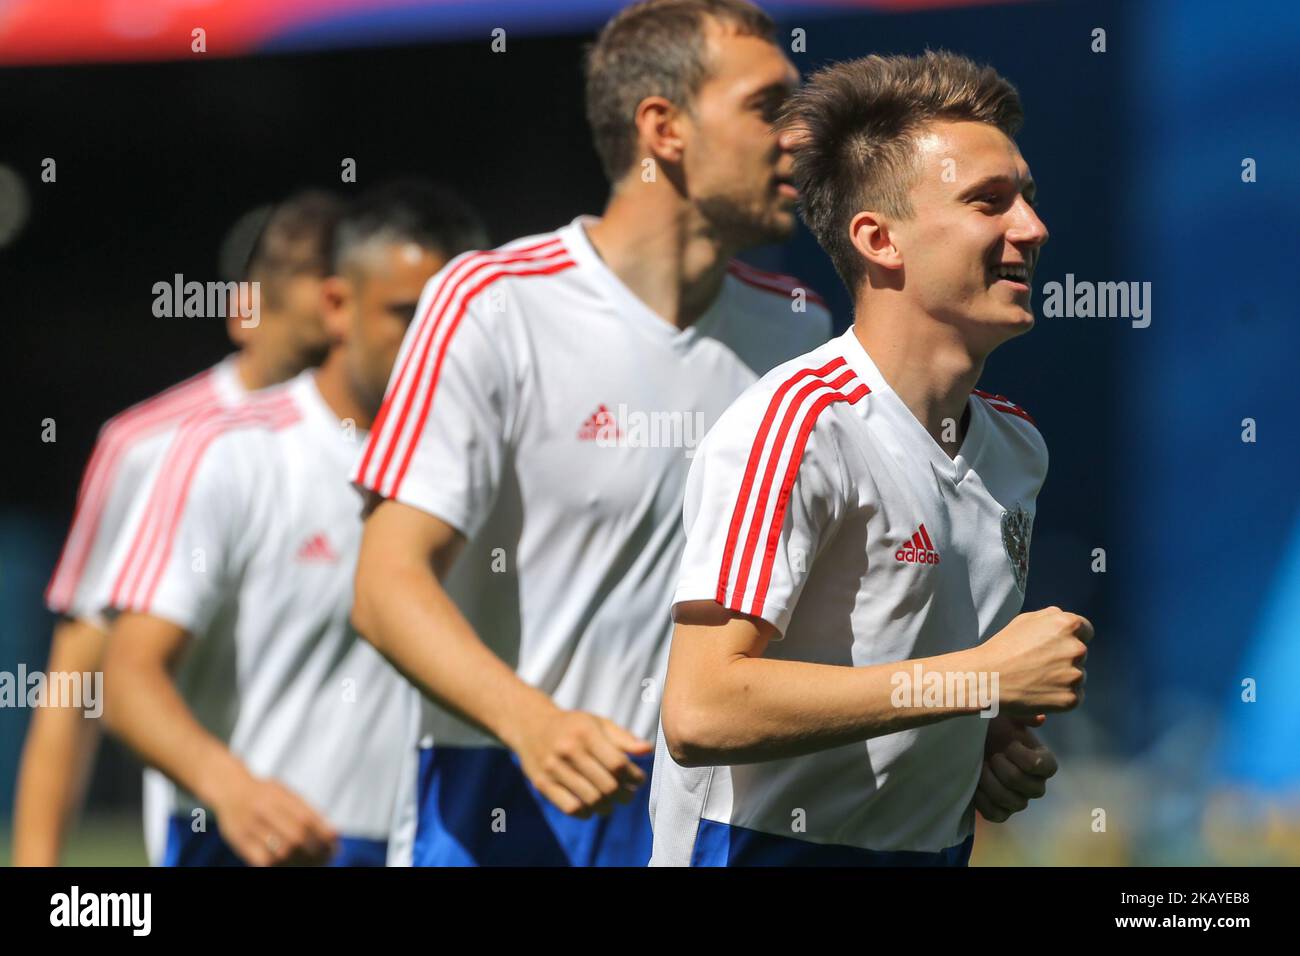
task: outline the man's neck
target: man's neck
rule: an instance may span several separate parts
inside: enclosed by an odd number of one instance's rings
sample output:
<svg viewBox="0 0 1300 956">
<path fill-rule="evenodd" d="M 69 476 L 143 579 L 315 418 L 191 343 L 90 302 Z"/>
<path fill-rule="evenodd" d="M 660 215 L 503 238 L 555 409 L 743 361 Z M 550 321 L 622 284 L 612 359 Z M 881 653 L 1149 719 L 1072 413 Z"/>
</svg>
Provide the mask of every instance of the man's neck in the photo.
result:
<svg viewBox="0 0 1300 956">
<path fill-rule="evenodd" d="M 280 363 L 273 362 L 266 356 L 249 346 L 245 346 L 235 357 L 235 374 L 240 384 L 248 391 L 257 391 L 280 383 L 292 377 L 292 369 L 286 368 Z"/>
<path fill-rule="evenodd" d="M 273 383 L 265 370 L 249 348 L 245 347 L 236 356 L 234 362 L 234 372 L 239 383 L 246 391 L 257 391 L 268 386 Z"/>
<path fill-rule="evenodd" d="M 669 183 L 627 183 L 613 194 L 601 219 L 586 229 L 588 238 L 607 267 L 658 316 L 682 330 L 697 321 L 717 298 L 724 280 L 727 264 L 734 250 L 725 249 L 689 205 L 681 201 Z"/>
<path fill-rule="evenodd" d="M 984 356 L 974 355 L 952 326 L 910 309 L 899 300 L 867 303 L 859 298 L 854 333 L 888 384 L 928 432 L 950 457 L 956 457 L 965 435 L 968 398 L 982 373 Z"/>
<path fill-rule="evenodd" d="M 372 426 L 373 414 L 358 398 L 354 392 L 347 372 L 345 351 L 343 347 L 334 347 L 315 373 L 315 383 L 325 403 L 340 421 L 352 420 L 357 429 L 366 430 Z"/>
</svg>

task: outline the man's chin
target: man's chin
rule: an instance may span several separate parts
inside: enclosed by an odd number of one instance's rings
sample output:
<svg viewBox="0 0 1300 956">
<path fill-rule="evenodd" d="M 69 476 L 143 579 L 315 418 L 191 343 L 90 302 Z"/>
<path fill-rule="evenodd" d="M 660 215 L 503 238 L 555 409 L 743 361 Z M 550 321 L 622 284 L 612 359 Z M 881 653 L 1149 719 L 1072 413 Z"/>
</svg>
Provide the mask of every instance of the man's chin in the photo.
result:
<svg viewBox="0 0 1300 956">
<path fill-rule="evenodd" d="M 987 354 L 1001 345 L 1030 331 L 1036 322 L 1032 311 L 1021 309 L 1006 309 L 1005 307 L 992 314 L 986 314 L 966 324 L 966 333 L 964 337 L 975 351 Z"/>
<path fill-rule="evenodd" d="M 782 211 L 775 214 L 767 221 L 754 230 L 754 234 L 747 246 L 756 246 L 783 243 L 792 238 L 795 232 L 797 221 L 797 215 L 792 210 L 788 212 Z"/>
<path fill-rule="evenodd" d="M 1013 338 L 1028 332 L 1034 327 L 1036 320 L 1032 308 L 1020 308 L 1012 311 L 1005 321 L 1001 323 L 1007 334 L 1007 338 Z"/>
<path fill-rule="evenodd" d="M 299 348 L 297 357 L 303 369 L 317 368 L 328 358 L 331 348 L 329 342 L 305 344 Z"/>
<path fill-rule="evenodd" d="M 985 321 L 990 324 L 1003 327 L 1015 334 L 1030 330 L 1035 323 L 1035 315 L 1029 295 L 1016 295 L 1009 299 L 1003 298 L 992 299 L 989 303 L 989 309 Z"/>
<path fill-rule="evenodd" d="M 797 221 L 795 209 L 769 208 L 765 214 L 751 207 L 747 209 L 740 204 L 715 199 L 701 201 L 700 209 L 716 231 L 716 235 L 733 248 L 744 249 L 784 242 L 793 236 Z"/>
</svg>

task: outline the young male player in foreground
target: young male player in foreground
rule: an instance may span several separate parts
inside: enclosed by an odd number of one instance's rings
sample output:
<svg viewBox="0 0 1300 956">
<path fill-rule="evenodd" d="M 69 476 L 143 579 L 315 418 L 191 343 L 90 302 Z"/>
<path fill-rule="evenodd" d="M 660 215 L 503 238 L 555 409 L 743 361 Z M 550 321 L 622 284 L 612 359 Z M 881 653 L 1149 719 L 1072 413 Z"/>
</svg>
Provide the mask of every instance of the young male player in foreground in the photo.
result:
<svg viewBox="0 0 1300 956">
<path fill-rule="evenodd" d="M 1035 212 L 1030 172 L 1012 139 L 1023 118 L 1017 92 L 997 74 L 954 55 L 928 53 L 921 57 L 869 57 L 824 69 L 789 102 L 783 125 L 793 145 L 805 219 L 855 297 L 855 325 L 843 336 L 770 372 L 722 416 L 692 464 L 686 496 L 687 544 L 673 606 L 675 621 L 652 797 L 655 865 L 838 864 L 965 864 L 973 842 L 973 799 L 980 781 L 989 722 L 976 714 L 989 702 L 1010 718 L 1071 709 L 1081 701 L 1089 622 L 1055 607 L 1018 615 L 1023 600 L 1031 523 L 1048 462 L 1044 441 L 1025 411 L 1005 399 L 972 392 L 989 353 L 1033 326 L 1029 285 L 1047 230 Z M 1023 788 L 1034 789 L 1033 773 L 1017 768 Z M 954 693 L 933 696 L 933 674 Z"/>
<path fill-rule="evenodd" d="M 367 521 L 356 583 L 355 624 L 426 694 L 418 766 L 412 766 L 391 862 L 424 865 L 645 865 L 650 847 L 646 781 L 671 623 L 665 613 L 682 547 L 680 499 L 692 448 L 725 407 L 766 369 L 825 340 L 830 317 L 789 282 L 729 262 L 739 249 L 788 238 L 796 222 L 788 159 L 771 128 L 776 109 L 798 80 L 762 11 L 738 0 L 653 0 L 624 9 L 601 32 L 588 63 L 587 112 L 613 190 L 604 216 L 453 261 L 427 288 L 355 478 L 380 501 Z"/>
<path fill-rule="evenodd" d="M 105 664 L 106 716 L 111 730 L 177 784 L 165 861 L 175 865 L 318 863 L 383 865 L 402 748 L 409 732 L 409 688 L 350 627 L 351 581 L 361 530 L 356 496 L 346 481 L 359 446 L 357 432 L 369 426 L 422 287 L 448 258 L 482 241 L 476 219 L 447 194 L 404 183 L 359 198 L 337 226 L 333 274 L 324 284 L 325 315 L 332 346 L 322 366 L 233 410 L 202 414 L 183 423 L 152 487 L 129 519 L 132 531 L 111 560 L 114 580 L 102 604 L 120 613 L 109 637 Z"/>
<path fill-rule="evenodd" d="M 239 351 L 207 370 L 115 416 L 102 427 L 82 480 L 69 533 L 45 595 L 49 610 L 61 616 L 54 631 L 48 665 L 50 673 L 100 672 L 107 626 L 91 602 L 109 557 L 122 532 L 129 505 L 175 434 L 179 422 L 201 408 L 238 405 L 249 393 L 284 381 L 321 360 L 327 345 L 320 307 L 321 284 L 329 269 L 329 245 L 341 204 L 327 193 L 305 192 L 286 199 L 271 211 L 238 279 L 258 284 L 257 320 L 229 309 L 226 328 Z M 99 721 L 85 717 L 80 709 L 44 707 L 32 714 L 15 793 L 14 863 L 20 866 L 57 865 L 66 835 L 81 803 L 99 740 Z M 166 781 L 153 771 L 145 771 L 146 842 L 153 862 L 161 858 Z"/>
</svg>

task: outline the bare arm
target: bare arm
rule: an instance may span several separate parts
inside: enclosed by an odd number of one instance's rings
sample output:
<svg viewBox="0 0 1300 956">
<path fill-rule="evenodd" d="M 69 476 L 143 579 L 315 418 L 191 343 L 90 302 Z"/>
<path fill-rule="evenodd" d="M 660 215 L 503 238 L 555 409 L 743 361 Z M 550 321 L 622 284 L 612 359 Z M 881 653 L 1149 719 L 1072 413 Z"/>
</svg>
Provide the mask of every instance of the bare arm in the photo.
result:
<svg viewBox="0 0 1300 956">
<path fill-rule="evenodd" d="M 99 720 L 87 718 L 81 708 L 45 706 L 33 712 L 19 768 L 14 805 L 14 865 L 19 866 L 58 866 L 65 840 L 82 805 L 101 734 Z M 92 673 L 101 671 L 105 635 L 99 627 L 80 619 L 64 619 L 54 629 L 48 668 L 51 673 Z"/>
<path fill-rule="evenodd" d="M 148 614 L 125 613 L 115 622 L 105 657 L 105 715 L 110 730 L 143 758 L 215 811 L 222 835 L 240 857 L 255 865 L 324 862 L 333 852 L 336 835 L 325 821 L 301 799 L 276 782 L 254 778 L 240 760 L 198 722 L 175 687 L 171 673 L 190 635 L 173 623 Z"/>
<path fill-rule="evenodd" d="M 924 672 L 999 672 L 1002 688 L 1001 705 L 1010 709 L 1066 710 L 1081 700 L 1082 658 L 1092 629 L 1085 620 L 1054 608 L 1020 616 L 985 644 L 966 651 L 912 661 L 855 667 L 766 659 L 761 656 L 776 632 L 769 622 L 732 612 L 709 600 L 679 604 L 663 702 L 663 730 L 672 757 L 683 766 L 748 763 L 796 756 L 978 712 L 978 704 L 963 707 L 895 705 L 893 675 L 920 664 Z"/>
<path fill-rule="evenodd" d="M 353 621 L 358 631 L 422 691 L 459 716 L 509 743 L 512 736 L 512 716 L 537 718 L 553 707 L 548 697 L 519 679 L 512 669 L 486 647 L 440 585 L 465 544 L 465 538 L 450 525 L 422 511 L 396 502 L 382 501 L 367 520 L 357 570 Z"/>
<path fill-rule="evenodd" d="M 380 501 L 366 520 L 356 579 L 353 621 L 358 631 L 426 695 L 455 714 L 489 732 L 519 755 L 524 771 L 543 794 L 565 812 L 580 816 L 610 810 L 610 800 L 625 802 L 646 777 L 626 755 L 650 753 L 652 747 L 606 719 L 581 712 L 560 710 L 546 694 L 526 683 L 482 641 L 446 593 L 441 584 L 463 546 L 465 538 L 449 524 L 421 510 L 390 500 Z"/>
</svg>

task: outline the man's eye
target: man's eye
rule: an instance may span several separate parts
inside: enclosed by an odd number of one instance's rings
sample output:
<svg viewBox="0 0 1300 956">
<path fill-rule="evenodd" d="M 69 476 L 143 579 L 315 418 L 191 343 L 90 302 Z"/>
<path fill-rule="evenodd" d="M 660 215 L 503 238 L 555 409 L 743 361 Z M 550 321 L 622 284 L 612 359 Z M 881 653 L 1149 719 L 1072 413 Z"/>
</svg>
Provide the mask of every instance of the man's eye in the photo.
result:
<svg viewBox="0 0 1300 956">
<path fill-rule="evenodd" d="M 775 122 L 780 114 L 782 106 L 789 94 L 785 93 L 772 93 L 755 103 L 754 107 L 767 122 Z"/>
</svg>

